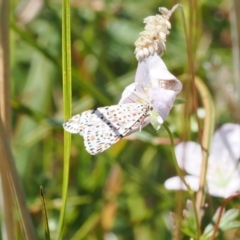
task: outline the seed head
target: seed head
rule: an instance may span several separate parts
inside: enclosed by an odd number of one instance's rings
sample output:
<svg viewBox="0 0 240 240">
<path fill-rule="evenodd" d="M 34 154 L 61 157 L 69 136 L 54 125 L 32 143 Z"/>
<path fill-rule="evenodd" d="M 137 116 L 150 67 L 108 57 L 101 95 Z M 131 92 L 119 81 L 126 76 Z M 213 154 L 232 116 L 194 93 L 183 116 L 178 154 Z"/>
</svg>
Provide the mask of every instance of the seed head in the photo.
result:
<svg viewBox="0 0 240 240">
<path fill-rule="evenodd" d="M 166 37 L 169 33 L 169 29 L 171 28 L 171 24 L 168 20 L 170 17 L 173 11 L 177 7 L 173 7 L 173 9 L 169 10 L 165 8 L 159 8 L 160 14 L 162 15 L 158 14 L 154 16 L 150 16 L 144 19 L 142 23 L 145 23 L 145 30 L 139 34 L 140 36 L 135 43 L 135 55 L 138 61 L 140 62 L 145 58 L 147 58 L 155 53 L 156 53 L 161 56 L 162 56 L 166 48 L 165 41 L 166 43 Z"/>
</svg>

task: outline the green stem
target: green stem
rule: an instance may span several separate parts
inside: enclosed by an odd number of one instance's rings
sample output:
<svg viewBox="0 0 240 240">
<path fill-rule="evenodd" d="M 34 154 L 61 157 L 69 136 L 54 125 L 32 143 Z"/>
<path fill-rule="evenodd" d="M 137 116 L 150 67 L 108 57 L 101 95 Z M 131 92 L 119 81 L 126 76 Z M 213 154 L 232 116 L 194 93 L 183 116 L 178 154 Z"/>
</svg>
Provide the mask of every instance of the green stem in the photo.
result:
<svg viewBox="0 0 240 240">
<path fill-rule="evenodd" d="M 194 195 L 194 191 L 192 190 L 190 186 L 186 181 L 182 173 L 180 168 L 179 168 L 177 160 L 174 149 L 174 139 L 172 134 L 166 123 L 164 121 L 163 125 L 168 133 L 170 138 L 171 144 L 171 151 L 175 166 L 178 174 L 181 180 L 184 184 L 186 187 L 192 201 L 193 205 L 194 214 L 197 228 L 197 239 L 200 239 L 201 232 L 200 231 L 200 226 L 197 209 L 196 207 L 196 203 Z"/>
<path fill-rule="evenodd" d="M 206 86 L 203 82 L 199 77 L 196 77 L 195 80 L 196 86 L 199 93 L 206 113 L 205 115 L 203 127 L 203 132 L 201 144 L 202 150 L 202 163 L 200 177 L 199 191 L 198 192 L 196 198 L 197 209 L 200 210 L 204 203 L 205 199 L 205 192 L 206 178 L 208 162 L 209 151 L 212 137 L 213 136 L 215 120 L 215 115 L 214 104 L 211 95 Z"/>
<path fill-rule="evenodd" d="M 71 80 L 72 82 L 71 75 L 71 51 L 70 20 L 70 0 L 63 0 L 62 3 L 62 63 L 63 85 L 63 97 L 64 119 L 66 120 L 70 118 L 71 114 L 72 96 L 71 98 L 72 85 Z M 59 223 L 58 228 L 58 234 L 57 238 L 58 240 L 62 239 L 63 232 L 64 220 L 66 208 L 67 196 L 69 177 L 70 154 L 71 142 L 71 134 L 65 131 L 64 132 L 64 156 L 63 177 L 62 200 L 62 204 Z"/>
<path fill-rule="evenodd" d="M 186 43 L 187 53 L 188 59 L 189 73 L 191 80 L 191 84 L 192 96 L 191 94 L 192 100 L 192 105 L 195 113 L 199 131 L 198 132 L 199 143 L 200 141 L 201 143 L 202 135 L 200 120 L 197 114 L 198 105 L 197 92 L 195 83 L 194 64 L 192 49 L 192 43 L 191 39 L 189 36 L 187 29 L 186 19 L 184 13 L 183 8 L 181 4 L 179 4 L 181 11 L 181 15 L 183 23 L 183 26 Z M 191 31 L 191 28 L 190 29 Z"/>
</svg>

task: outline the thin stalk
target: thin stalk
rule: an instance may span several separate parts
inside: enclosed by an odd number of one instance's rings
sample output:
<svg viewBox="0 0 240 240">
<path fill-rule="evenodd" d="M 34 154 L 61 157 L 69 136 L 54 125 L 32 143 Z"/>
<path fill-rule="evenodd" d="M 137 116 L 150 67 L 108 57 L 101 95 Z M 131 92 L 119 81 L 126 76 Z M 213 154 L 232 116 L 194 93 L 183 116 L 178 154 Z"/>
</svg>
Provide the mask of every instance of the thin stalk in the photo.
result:
<svg viewBox="0 0 240 240">
<path fill-rule="evenodd" d="M 205 200 L 205 192 L 206 178 L 208 162 L 209 151 L 212 137 L 214 131 L 215 119 L 215 113 L 214 104 L 210 93 L 207 88 L 203 82 L 200 78 L 196 77 L 195 80 L 196 86 L 199 93 L 201 97 L 202 103 L 206 113 L 204 120 L 203 128 L 203 132 L 201 144 L 202 150 L 202 163 L 200 177 L 200 181 L 199 190 L 196 197 L 196 201 L 198 212 L 201 208 L 204 204 Z"/>
<path fill-rule="evenodd" d="M 100 222 L 101 214 L 101 213 L 97 211 L 93 213 L 89 217 L 79 229 L 74 235 L 71 239 L 72 240 L 78 240 L 83 239 L 88 236 L 89 232 Z"/>
<path fill-rule="evenodd" d="M 63 0 L 62 3 L 62 64 L 63 86 L 63 99 L 64 119 L 66 120 L 70 118 L 71 114 L 72 97 L 71 94 L 72 90 L 71 67 L 71 38 L 70 31 L 71 33 L 70 26 L 71 28 L 70 21 L 70 0 Z M 58 240 L 62 239 L 63 233 L 64 221 L 66 208 L 69 176 L 70 157 L 71 139 L 71 134 L 64 130 L 64 156 L 63 177 L 62 200 L 62 204 L 58 228 L 58 234 L 57 238 Z"/>
<path fill-rule="evenodd" d="M 232 1 L 233 5 L 230 11 L 231 29 L 232 47 L 233 63 L 234 77 L 236 89 L 236 93 L 238 96 L 238 101 L 240 101 L 240 67 L 239 69 L 240 63 L 240 17 L 239 13 L 240 9 L 240 1 L 238 0 L 234 0 Z"/>
<path fill-rule="evenodd" d="M 10 137 L 10 93 L 9 60 L 9 1 L 0 1 L 0 21 L 1 25 L 0 30 L 0 50 L 1 54 L 0 59 L 0 115 L 1 117 L 7 133 Z"/>
<path fill-rule="evenodd" d="M 232 46 L 233 66 L 234 75 L 235 87 L 236 87 L 235 91 L 236 97 L 236 101 L 233 102 L 236 108 L 236 111 L 234 111 L 234 115 L 239 124 L 240 122 L 240 114 L 238 110 L 239 108 L 240 110 L 240 67 L 239 69 L 240 63 L 240 13 L 239 15 L 240 9 L 240 1 L 238 0 L 234 0 L 232 1 L 233 5 L 230 11 L 231 32 Z"/>
<path fill-rule="evenodd" d="M 11 188 L 14 199 L 17 206 L 17 209 L 19 212 L 21 220 L 21 224 L 24 234 L 24 239 L 28 240 L 32 240 L 36 239 L 36 238 L 32 222 L 26 205 L 26 201 L 22 185 L 19 177 L 17 172 L 13 157 L 11 151 L 7 136 L 0 116 L 0 151 L 1 155 L 0 168 L 1 174 L 4 169 L 8 169 L 7 180 L 8 181 Z"/>
<path fill-rule="evenodd" d="M 196 205 L 199 212 L 201 208 L 204 204 L 205 198 L 205 191 L 206 177 L 208 161 L 209 152 L 212 136 L 214 131 L 215 119 L 215 112 L 213 100 L 210 93 L 207 88 L 203 82 L 199 77 L 195 77 L 195 81 L 198 92 L 199 92 L 206 115 L 204 119 L 203 126 L 203 132 L 201 144 L 202 150 L 202 163 L 200 177 L 200 183 L 199 190 L 196 197 Z M 182 81 L 186 81 L 188 77 L 187 75 L 183 75 L 179 77 Z"/>
<path fill-rule="evenodd" d="M 0 50 L 1 54 L 0 61 L 0 154 L 1 152 L 0 164 L 1 188 L 2 192 L 1 196 L 3 200 L 3 205 L 4 221 L 6 232 L 3 238 L 10 240 L 17 238 L 14 231 L 17 220 L 19 220 L 23 233 L 24 239 L 28 240 L 32 240 L 36 239 L 31 219 L 26 205 L 26 201 L 20 179 L 18 175 L 13 157 L 11 151 L 9 141 L 11 131 L 10 108 L 11 110 L 10 101 L 10 93 L 9 54 L 9 24 L 10 12 L 9 1 L 0 1 Z M 14 221 L 14 211 L 18 213 L 18 219 Z"/>
<path fill-rule="evenodd" d="M 0 26 L 1 24 L 0 33 L 0 50 L 1 54 L 0 59 L 0 116 L 3 122 L 4 127 L 6 131 L 8 139 L 10 136 L 10 121 L 10 94 L 9 59 L 9 11 L 10 13 L 9 5 L 9 1 L 0 1 Z M 2 237 L 10 240 L 14 238 L 14 232 L 12 229 L 14 225 L 13 212 L 13 195 L 11 190 L 11 186 L 8 178 L 9 170 L 4 163 L 5 159 L 2 158 L 0 161 L 1 168 L 0 175 L 0 188 L 2 204 L 1 203 L 2 216 L 0 216 L 2 219 Z"/>
<path fill-rule="evenodd" d="M 213 235 L 212 235 L 210 240 L 214 240 L 218 231 L 220 222 L 222 215 L 223 212 L 227 203 L 234 198 L 237 198 L 235 197 L 239 198 L 240 196 L 239 192 L 238 194 L 235 194 L 225 199 L 224 200 L 222 204 L 221 205 L 220 211 L 218 217 L 218 218 L 215 225 Z"/>
<path fill-rule="evenodd" d="M 194 195 L 194 191 L 191 189 L 190 185 L 186 182 L 184 177 L 181 171 L 181 170 L 178 165 L 177 160 L 174 149 L 174 139 L 172 134 L 166 123 L 164 121 L 163 125 L 168 133 L 171 141 L 171 149 L 172 157 L 174 161 L 175 166 L 179 177 L 186 187 L 192 201 L 193 205 L 194 214 L 196 223 L 197 231 L 197 239 L 200 239 L 201 232 L 200 229 L 200 225 L 199 221 L 198 212 L 196 207 L 196 203 Z"/>
<path fill-rule="evenodd" d="M 196 116 L 197 121 L 198 125 L 199 132 L 198 133 L 199 142 L 201 142 L 202 137 L 201 130 L 201 126 L 199 117 L 197 115 L 198 104 L 197 97 L 197 92 L 195 82 L 194 65 L 192 49 L 192 42 L 190 38 L 187 30 L 187 26 L 185 17 L 183 9 L 181 4 L 179 4 L 181 10 L 181 14 L 185 36 L 187 52 L 188 60 L 189 71 L 191 79 L 191 84 L 193 104 L 193 109 Z"/>
<path fill-rule="evenodd" d="M 45 199 L 43 191 L 43 187 L 41 185 L 40 190 L 40 192 L 42 207 L 43 218 L 44 226 L 45 240 L 50 240 L 50 234 L 48 221 L 48 217 L 46 207 Z"/>
</svg>

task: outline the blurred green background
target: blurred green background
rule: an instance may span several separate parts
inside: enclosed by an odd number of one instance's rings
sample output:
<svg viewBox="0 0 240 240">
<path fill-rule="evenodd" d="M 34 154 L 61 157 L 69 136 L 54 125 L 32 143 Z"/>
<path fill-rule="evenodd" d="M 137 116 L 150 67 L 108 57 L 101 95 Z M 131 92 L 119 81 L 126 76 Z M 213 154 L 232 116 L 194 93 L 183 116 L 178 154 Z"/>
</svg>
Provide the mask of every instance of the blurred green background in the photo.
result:
<svg viewBox="0 0 240 240">
<path fill-rule="evenodd" d="M 71 9 L 72 79 L 73 115 L 92 108 L 117 104 L 124 88 L 134 80 L 137 64 L 134 54 L 134 43 L 144 27 L 143 18 L 152 15 L 158 14 L 158 7 L 162 6 L 170 9 L 175 3 L 182 3 L 192 44 L 191 49 L 194 58 L 195 74 L 201 78 L 209 89 L 214 100 L 216 111 L 216 128 L 226 122 L 239 122 L 239 95 L 240 91 L 238 43 L 239 33 L 234 16 L 240 12 L 231 0 L 176 1 L 170 0 L 166 1 L 92 0 L 71 0 Z M 180 213 L 185 206 L 188 194 L 184 192 L 169 192 L 162 186 L 166 179 L 176 174 L 171 155 L 167 132 L 162 128 L 157 132 L 150 125 L 130 140 L 122 140 L 105 152 L 92 157 L 85 151 L 82 138 L 76 134 L 72 136 L 69 188 L 63 239 L 148 240 L 189 239 L 170 228 L 172 220 L 170 215 L 172 211 Z M 23 184 L 27 202 L 34 224 L 38 239 L 44 239 L 41 202 L 39 188 L 43 185 L 46 201 L 51 238 L 55 240 L 61 204 L 63 165 L 63 110 L 61 56 L 61 20 L 62 2 L 57 0 L 11 1 L 10 12 L 10 49 L 11 111 L 12 127 L 11 139 L 13 153 L 18 171 Z M 177 10 L 170 19 L 172 26 L 171 32 L 167 37 L 167 49 L 163 59 L 171 72 L 181 80 L 181 76 L 189 71 L 185 39 L 180 10 Z M 195 116 L 190 106 L 192 101 L 187 82 L 183 82 L 183 90 L 177 97 L 187 100 L 185 104 L 174 107 L 166 120 L 178 143 L 181 140 L 197 140 L 197 125 Z M 202 223 L 203 227 L 210 222 L 211 217 L 223 199 L 207 196 L 208 207 Z M 220 235 L 218 239 L 240 239 L 240 230 L 234 230 Z M 233 200 L 228 207 L 239 207 L 239 201 Z M 201 109 L 201 98 L 198 105 Z"/>
</svg>

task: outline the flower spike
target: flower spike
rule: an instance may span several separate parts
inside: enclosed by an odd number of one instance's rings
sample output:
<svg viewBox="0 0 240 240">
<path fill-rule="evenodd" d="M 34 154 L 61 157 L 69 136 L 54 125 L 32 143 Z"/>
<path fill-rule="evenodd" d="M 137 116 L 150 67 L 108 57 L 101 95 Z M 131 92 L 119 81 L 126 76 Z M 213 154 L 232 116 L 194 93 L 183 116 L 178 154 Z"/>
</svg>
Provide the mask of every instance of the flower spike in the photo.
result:
<svg viewBox="0 0 240 240">
<path fill-rule="evenodd" d="M 171 26 L 170 22 L 168 21 L 170 17 L 173 12 L 178 6 L 179 5 L 175 5 L 171 10 L 169 10 L 165 8 L 159 8 L 161 15 L 159 14 L 145 18 L 143 22 L 146 24 L 143 32 L 140 33 L 140 36 L 135 43 L 135 53 L 136 59 L 140 62 L 145 58 L 147 58 L 155 53 L 156 53 L 161 56 L 163 55 L 166 49 L 166 44 L 165 46 L 166 39 L 166 35 L 170 34 L 169 33 L 169 28 L 170 30 Z"/>
</svg>

